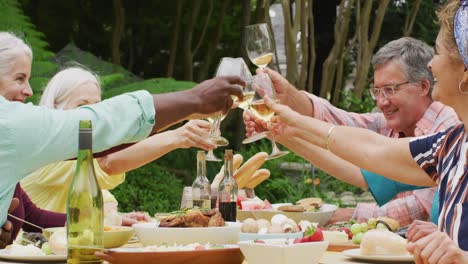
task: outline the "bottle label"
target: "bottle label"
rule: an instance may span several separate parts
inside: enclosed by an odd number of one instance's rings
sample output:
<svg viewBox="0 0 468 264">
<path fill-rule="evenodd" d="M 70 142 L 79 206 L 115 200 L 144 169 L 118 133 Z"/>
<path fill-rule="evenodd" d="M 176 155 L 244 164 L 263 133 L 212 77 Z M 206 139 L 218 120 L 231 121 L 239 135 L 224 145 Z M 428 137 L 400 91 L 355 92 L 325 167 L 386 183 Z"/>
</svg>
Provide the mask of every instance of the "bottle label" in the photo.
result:
<svg viewBox="0 0 468 264">
<path fill-rule="evenodd" d="M 91 149 L 92 147 L 92 129 L 90 128 L 80 128 L 79 131 L 79 149 Z"/>
</svg>

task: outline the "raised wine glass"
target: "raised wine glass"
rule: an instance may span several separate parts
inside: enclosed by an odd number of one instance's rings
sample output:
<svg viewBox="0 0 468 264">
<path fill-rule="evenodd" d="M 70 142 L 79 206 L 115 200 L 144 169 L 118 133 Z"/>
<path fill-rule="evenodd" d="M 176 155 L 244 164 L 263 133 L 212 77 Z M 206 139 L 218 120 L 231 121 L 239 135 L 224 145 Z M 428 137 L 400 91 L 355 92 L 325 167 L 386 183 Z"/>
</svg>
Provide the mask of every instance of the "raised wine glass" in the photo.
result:
<svg viewBox="0 0 468 264">
<path fill-rule="evenodd" d="M 246 26 L 245 30 L 246 42 L 245 46 L 248 56 L 252 63 L 261 69 L 265 68 L 269 64 L 273 57 L 274 45 L 272 39 L 272 35 L 267 24 L 265 23 L 257 24 Z M 259 133 L 256 133 L 247 138 L 242 141 L 242 143 L 247 144 L 256 141 L 265 137 L 268 135 L 268 132 L 263 132 Z"/>
<path fill-rule="evenodd" d="M 274 46 L 272 39 L 272 35 L 266 22 L 257 24 L 246 26 L 245 31 L 246 42 L 245 46 L 248 56 L 252 63 L 261 69 L 265 68 L 269 64 L 273 58 Z"/>
<path fill-rule="evenodd" d="M 274 115 L 274 111 L 265 105 L 264 100 L 263 101 L 264 96 L 268 96 L 274 101 L 278 101 L 274 88 L 268 75 L 262 72 L 254 76 L 252 86 L 255 91 L 254 97 L 250 105 L 250 108 L 253 114 L 258 118 L 265 120 L 268 124 L 269 130 L 271 126 L 270 120 Z M 289 153 L 289 151 L 281 151 L 278 147 L 275 141 L 274 134 L 266 132 L 271 136 L 272 147 L 272 151 L 267 158 L 268 160 L 280 157 L 285 155 Z"/>
<path fill-rule="evenodd" d="M 242 78 L 246 83 L 249 83 L 251 79 L 251 75 L 243 59 L 241 58 L 237 58 L 223 57 L 220 62 L 217 68 L 216 76 L 238 76 Z M 221 146 L 226 146 L 229 144 L 228 140 L 221 136 L 220 127 L 221 121 L 226 117 L 227 113 L 225 114 L 218 112 L 207 120 L 213 124 L 210 131 L 210 137 L 216 145 Z M 243 91 L 244 99 L 238 102 L 240 107 L 246 107 L 250 101 L 253 97 L 254 93 L 250 85 L 246 85 L 246 87 L 240 87 Z M 221 159 L 217 158 L 214 154 L 212 150 L 207 153 L 206 160 L 209 161 L 222 161 Z M 238 100 L 237 98 L 233 98 L 234 101 Z"/>
</svg>

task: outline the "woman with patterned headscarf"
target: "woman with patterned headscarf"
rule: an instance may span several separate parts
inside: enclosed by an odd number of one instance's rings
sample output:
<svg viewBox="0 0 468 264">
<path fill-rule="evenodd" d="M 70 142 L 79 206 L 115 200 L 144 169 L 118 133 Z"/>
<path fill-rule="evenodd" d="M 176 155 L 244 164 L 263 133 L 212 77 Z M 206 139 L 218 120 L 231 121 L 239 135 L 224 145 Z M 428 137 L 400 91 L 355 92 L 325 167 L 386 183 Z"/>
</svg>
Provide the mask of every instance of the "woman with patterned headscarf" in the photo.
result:
<svg viewBox="0 0 468 264">
<path fill-rule="evenodd" d="M 407 248 L 413 254 L 416 263 L 468 263 L 468 133 L 464 126 L 468 119 L 468 0 L 449 0 L 437 13 L 440 25 L 440 29 L 436 42 L 436 54 L 428 65 L 436 80 L 434 85 L 433 98 L 453 108 L 463 123 L 452 127 L 445 131 L 420 137 L 395 139 L 382 136 L 365 129 L 334 125 L 293 112 L 289 107 L 273 102 L 270 98 L 265 98 L 265 103 L 278 114 L 273 129 L 277 137 L 287 137 L 307 149 L 317 145 L 360 167 L 401 182 L 423 186 L 439 186 L 440 214 L 438 221 L 439 230 L 410 241 Z"/>
</svg>

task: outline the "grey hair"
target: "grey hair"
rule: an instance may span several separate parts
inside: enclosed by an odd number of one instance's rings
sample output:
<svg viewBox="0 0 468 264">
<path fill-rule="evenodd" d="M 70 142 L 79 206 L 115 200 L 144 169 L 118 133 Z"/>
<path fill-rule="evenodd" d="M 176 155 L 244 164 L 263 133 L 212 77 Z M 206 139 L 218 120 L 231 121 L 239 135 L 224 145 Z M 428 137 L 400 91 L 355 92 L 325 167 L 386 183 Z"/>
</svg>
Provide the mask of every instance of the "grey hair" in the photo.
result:
<svg viewBox="0 0 468 264">
<path fill-rule="evenodd" d="M 434 83 L 434 79 L 431 71 L 427 65 L 434 55 L 434 49 L 422 41 L 409 37 L 404 37 L 388 43 L 378 50 L 372 59 L 372 65 L 374 70 L 380 66 L 390 61 L 398 61 L 402 66 L 404 74 L 408 81 L 428 80 L 430 83 L 430 88 L 431 92 Z"/>
<path fill-rule="evenodd" d="M 26 54 L 32 61 L 33 55 L 31 47 L 26 44 L 23 40 L 14 34 L 9 32 L 0 32 L 0 75 L 4 75 L 8 73 L 11 68 L 12 64 L 17 56 Z"/>
<path fill-rule="evenodd" d="M 64 109 L 67 103 L 71 100 L 70 95 L 73 90 L 74 89 L 86 83 L 92 83 L 96 85 L 100 91 L 99 77 L 92 72 L 76 66 L 62 70 L 53 76 L 53 77 L 48 83 L 44 91 L 40 101 L 39 105 L 45 106 L 49 108 Z"/>
</svg>

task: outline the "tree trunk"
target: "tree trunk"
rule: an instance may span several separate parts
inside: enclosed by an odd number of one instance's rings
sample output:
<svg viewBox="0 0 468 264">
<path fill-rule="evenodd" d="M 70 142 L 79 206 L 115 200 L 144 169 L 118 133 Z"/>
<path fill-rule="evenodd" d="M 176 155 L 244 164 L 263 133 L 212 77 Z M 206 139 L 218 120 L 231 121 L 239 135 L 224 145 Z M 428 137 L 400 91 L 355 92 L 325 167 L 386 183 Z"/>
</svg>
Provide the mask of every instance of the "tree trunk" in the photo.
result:
<svg viewBox="0 0 468 264">
<path fill-rule="evenodd" d="M 334 31 L 335 41 L 333 47 L 323 65 L 322 74 L 322 80 L 320 90 L 320 97 L 325 98 L 332 100 L 332 95 L 337 93 L 333 93 L 333 86 L 335 82 L 337 74 L 337 65 L 342 56 L 344 47 L 346 44 L 348 34 L 350 17 L 351 17 L 351 11 L 354 4 L 354 0 L 342 0 L 339 7 L 339 11 L 335 25 Z"/>
<path fill-rule="evenodd" d="M 219 13 L 219 20 L 216 27 L 214 35 L 207 49 L 207 52 L 205 56 L 204 62 L 201 67 L 199 73 L 198 77 L 198 81 L 204 80 L 208 76 L 210 76 L 208 72 L 212 63 L 215 53 L 216 55 L 216 50 L 219 44 L 223 31 L 223 24 L 225 15 L 227 9 L 230 4 L 231 0 L 224 0 L 223 4 L 221 8 L 217 13 Z"/>
<path fill-rule="evenodd" d="M 369 72 L 371 58 L 379 37 L 383 21 L 386 11 L 388 5 L 391 0 L 383 0 L 379 1 L 379 5 L 378 9 L 376 13 L 371 35 L 369 40 L 368 38 L 369 32 L 368 32 L 371 8 L 372 6 L 372 0 L 367 0 L 365 4 L 362 16 L 362 22 L 360 22 L 362 28 L 360 40 L 361 42 L 361 58 L 360 63 L 357 67 L 356 79 L 355 83 L 354 92 L 358 98 L 361 98 L 363 93 L 364 88 L 368 83 L 368 70 Z"/>
<path fill-rule="evenodd" d="M 180 35 L 180 27 L 182 16 L 183 5 L 184 1 L 176 1 L 176 6 L 177 12 L 176 10 L 175 26 L 172 37 L 170 48 L 170 54 L 168 63 L 168 67 L 166 75 L 168 77 L 173 77 L 174 72 L 175 62 L 177 52 L 179 33 Z"/>
<path fill-rule="evenodd" d="M 416 17 L 419 10 L 420 5 L 422 1 L 423 0 L 413 0 L 412 3 L 412 7 L 409 13 L 408 12 L 405 19 L 405 23 L 403 31 L 403 35 L 407 37 L 411 35 Z"/>
<path fill-rule="evenodd" d="M 112 62 L 116 65 L 121 65 L 120 43 L 123 36 L 125 25 L 125 11 L 121 0 L 113 0 L 114 12 L 114 25 L 112 35 L 111 51 L 112 55 Z M 117 70 L 117 67 L 114 68 Z"/>
<path fill-rule="evenodd" d="M 315 33 L 315 27 L 313 9 L 313 5 L 314 1 L 313 0 L 309 0 L 308 3 L 308 8 L 307 12 L 311 15 L 310 16 L 308 20 L 308 33 L 309 37 L 308 39 L 309 43 L 308 50 L 309 57 L 307 65 L 308 70 L 307 79 L 306 91 L 313 93 L 314 74 L 315 70 L 316 56 Z"/>
<path fill-rule="evenodd" d="M 239 53 L 242 58 L 246 61 L 248 61 L 248 56 L 245 47 L 246 42 L 245 35 L 245 28 L 250 22 L 250 7 L 251 1 L 249 0 L 243 0 L 242 3 L 242 15 L 240 31 L 240 36 L 241 40 L 240 42 Z"/>
<path fill-rule="evenodd" d="M 189 81 L 193 81 L 193 60 L 192 41 L 193 35 L 195 28 L 195 24 L 198 17 L 199 12 L 201 4 L 201 0 L 195 0 L 191 3 L 193 3 L 192 10 L 190 18 L 189 23 L 185 28 L 185 36 L 183 45 L 184 57 L 184 79 Z"/>
<path fill-rule="evenodd" d="M 305 0 L 301 0 L 300 3 L 301 3 L 300 8 L 304 12 L 301 12 L 300 22 L 301 44 L 301 53 L 302 55 L 301 66 L 298 83 L 298 88 L 303 90 L 306 86 L 306 83 L 308 70 L 309 50 L 307 38 L 308 32 L 308 25 L 309 15 L 313 14 L 308 11 L 308 5 L 310 5 L 310 1 Z"/>
<path fill-rule="evenodd" d="M 297 41 L 297 34 L 299 25 L 298 25 L 296 17 L 300 16 L 300 8 L 295 7 L 296 13 L 294 16 L 294 21 L 291 15 L 290 0 L 282 0 L 281 2 L 283 11 L 284 23 L 284 29 L 286 56 L 286 62 L 287 66 L 286 75 L 286 79 L 293 85 L 297 86 L 298 78 L 297 55 L 296 45 Z"/>
</svg>

